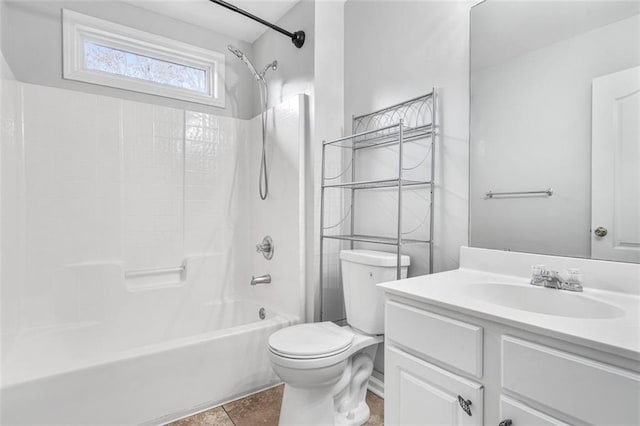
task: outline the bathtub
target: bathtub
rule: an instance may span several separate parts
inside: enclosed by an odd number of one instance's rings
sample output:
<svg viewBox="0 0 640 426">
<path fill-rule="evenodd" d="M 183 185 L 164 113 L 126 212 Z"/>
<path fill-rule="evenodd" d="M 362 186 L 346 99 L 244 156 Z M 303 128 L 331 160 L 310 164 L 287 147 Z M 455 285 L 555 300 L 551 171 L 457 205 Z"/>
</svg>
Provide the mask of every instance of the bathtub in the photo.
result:
<svg viewBox="0 0 640 426">
<path fill-rule="evenodd" d="M 267 340 L 270 334 L 281 328 L 298 322 L 298 318 L 285 316 L 266 309 L 262 320 L 260 313 L 262 306 L 250 301 L 235 300 L 201 305 L 157 328 L 146 317 L 140 320 L 141 325 L 124 327 L 120 324 L 74 323 L 26 332 L 3 340 L 3 364 L 1 396 L 1 424 L 15 424 L 100 425 L 161 424 L 276 384 L 280 381 L 272 371 L 267 354 Z"/>
</svg>

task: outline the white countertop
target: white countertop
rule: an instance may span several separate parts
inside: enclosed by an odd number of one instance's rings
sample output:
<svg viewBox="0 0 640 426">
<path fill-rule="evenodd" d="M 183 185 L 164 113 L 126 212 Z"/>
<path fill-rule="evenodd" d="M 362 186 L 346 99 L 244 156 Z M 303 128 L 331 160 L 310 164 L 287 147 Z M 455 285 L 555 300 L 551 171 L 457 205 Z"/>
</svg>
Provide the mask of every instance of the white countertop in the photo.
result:
<svg viewBox="0 0 640 426">
<path fill-rule="evenodd" d="M 386 293 L 403 296 L 410 299 L 454 310 L 458 312 L 501 323 L 618 355 L 640 361 L 640 298 L 637 294 L 609 291 L 585 287 L 582 293 L 573 293 L 563 290 L 548 289 L 531 286 L 527 278 L 510 275 L 499 274 L 473 269 L 462 268 L 457 270 L 379 284 Z M 502 283 L 515 286 L 527 286 L 548 292 L 551 299 L 558 292 L 573 294 L 577 297 L 584 297 L 614 305 L 624 311 L 622 315 L 614 318 L 596 319 L 570 317 L 544 314 L 511 308 L 506 306 L 478 300 L 466 294 L 465 290 L 470 285 L 484 283 Z"/>
</svg>

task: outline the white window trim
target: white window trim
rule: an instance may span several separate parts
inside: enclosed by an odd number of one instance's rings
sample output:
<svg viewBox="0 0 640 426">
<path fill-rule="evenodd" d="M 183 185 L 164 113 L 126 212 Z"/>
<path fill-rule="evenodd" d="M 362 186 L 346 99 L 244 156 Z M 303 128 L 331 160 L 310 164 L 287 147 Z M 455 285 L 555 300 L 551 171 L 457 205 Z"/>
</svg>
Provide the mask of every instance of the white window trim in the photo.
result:
<svg viewBox="0 0 640 426">
<path fill-rule="evenodd" d="M 224 86 L 225 56 L 219 53 L 125 26 L 68 10 L 63 8 L 63 78 L 139 92 L 221 107 L 225 107 L 225 90 Z M 84 46 L 87 41 L 111 48 L 122 50 L 178 64 L 205 70 L 207 82 L 207 93 L 200 93 L 190 90 L 124 76 L 86 69 L 84 65 Z"/>
</svg>

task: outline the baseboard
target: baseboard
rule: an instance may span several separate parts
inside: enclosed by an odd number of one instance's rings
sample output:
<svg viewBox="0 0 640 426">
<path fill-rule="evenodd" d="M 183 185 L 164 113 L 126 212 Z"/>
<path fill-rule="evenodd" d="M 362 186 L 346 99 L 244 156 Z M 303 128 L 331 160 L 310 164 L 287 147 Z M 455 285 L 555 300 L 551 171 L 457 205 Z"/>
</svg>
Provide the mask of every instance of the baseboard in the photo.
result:
<svg viewBox="0 0 640 426">
<path fill-rule="evenodd" d="M 368 390 L 380 397 L 384 399 L 384 376 L 378 374 L 374 371 L 372 375 L 369 380 L 368 386 Z"/>
</svg>

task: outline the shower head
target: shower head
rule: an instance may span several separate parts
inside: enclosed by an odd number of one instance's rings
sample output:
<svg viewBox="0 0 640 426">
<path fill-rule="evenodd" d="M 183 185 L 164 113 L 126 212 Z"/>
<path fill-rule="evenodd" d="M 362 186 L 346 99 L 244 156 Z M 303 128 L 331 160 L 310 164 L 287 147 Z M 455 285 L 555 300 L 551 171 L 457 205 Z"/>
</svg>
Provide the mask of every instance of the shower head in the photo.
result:
<svg viewBox="0 0 640 426">
<path fill-rule="evenodd" d="M 264 81 L 264 77 L 267 71 L 270 69 L 276 70 L 279 63 L 275 60 L 271 63 L 265 66 L 265 68 L 259 73 L 251 62 L 242 51 L 232 45 L 228 45 L 228 50 L 236 56 L 245 63 L 256 80 L 260 81 Z"/>
<path fill-rule="evenodd" d="M 231 45 L 228 45 L 228 50 L 238 57 L 241 61 L 243 61 L 255 78 L 256 80 L 260 80 L 263 78 L 262 77 L 257 71 L 253 65 L 249 60 L 244 53 L 237 48 Z"/>
<path fill-rule="evenodd" d="M 242 59 L 244 56 L 243 52 L 241 51 L 237 48 L 231 45 L 228 45 L 227 47 L 230 52 L 231 52 L 239 58 Z"/>
</svg>

